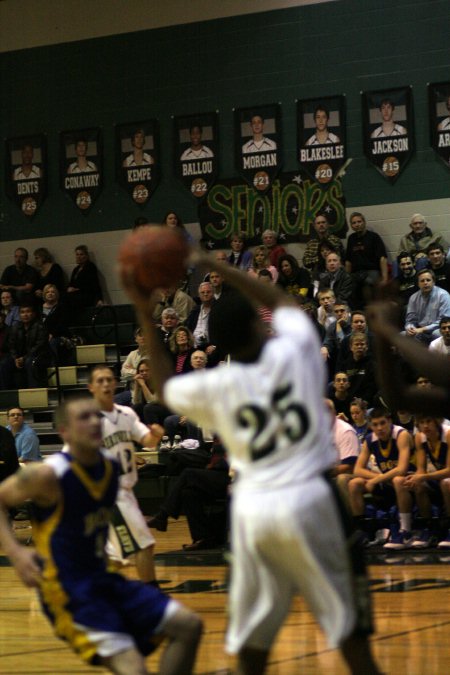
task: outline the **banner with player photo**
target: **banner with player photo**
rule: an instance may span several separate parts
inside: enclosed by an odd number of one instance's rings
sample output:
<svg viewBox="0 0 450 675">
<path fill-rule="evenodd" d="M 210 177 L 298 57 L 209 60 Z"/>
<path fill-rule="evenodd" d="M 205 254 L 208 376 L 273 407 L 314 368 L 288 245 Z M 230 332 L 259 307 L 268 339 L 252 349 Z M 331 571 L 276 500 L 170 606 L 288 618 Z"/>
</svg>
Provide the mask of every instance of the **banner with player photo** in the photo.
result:
<svg viewBox="0 0 450 675">
<path fill-rule="evenodd" d="M 251 186 L 260 193 L 266 192 L 271 186 L 282 166 L 281 104 L 272 104 L 246 108 L 234 109 L 235 137 L 235 165 L 237 170 Z"/>
<path fill-rule="evenodd" d="M 386 90 L 367 92 L 362 92 L 362 113 L 365 154 L 369 160 L 386 179 L 393 184 L 397 179 L 411 157 L 414 149 L 414 128 L 412 90 L 410 86 Z"/>
<path fill-rule="evenodd" d="M 450 167 L 450 82 L 428 84 L 429 104 L 430 136 L 430 144 L 433 149 L 449 169 Z"/>
<path fill-rule="evenodd" d="M 60 172 L 61 188 L 70 198 L 82 213 L 87 214 L 100 194 L 102 185 L 102 176 L 103 156 L 101 140 L 101 132 L 99 128 L 84 129 L 64 132 L 60 133 Z"/>
<path fill-rule="evenodd" d="M 203 245 L 209 250 L 229 248 L 229 241 L 233 233 L 242 232 L 246 237 L 248 245 L 252 246 L 260 244 L 263 231 L 269 229 L 277 231 L 280 244 L 306 242 L 314 235 L 313 221 L 318 213 L 325 213 L 330 224 L 330 231 L 343 239 L 347 231 L 345 212 L 345 202 L 341 180 L 334 181 L 325 188 L 298 172 L 280 173 L 266 193 L 262 194 L 237 179 L 221 180 L 213 186 L 199 206 L 199 222 L 201 227 Z"/>
<path fill-rule="evenodd" d="M 27 136 L 5 140 L 6 149 L 5 174 L 5 184 L 8 197 L 15 202 L 25 216 L 30 218 L 34 216 L 47 195 L 47 138 L 42 134 Z"/>
<path fill-rule="evenodd" d="M 218 135 L 218 116 L 217 112 L 174 117 L 174 164 L 175 174 L 196 199 L 203 199 L 214 183 L 217 177 L 219 166 L 218 156 L 219 152 Z"/>
<path fill-rule="evenodd" d="M 142 206 L 147 203 L 158 185 L 161 176 L 159 150 L 159 129 L 157 120 L 153 119 L 141 122 L 116 125 L 116 154 L 117 180 L 128 193 L 136 204 Z"/>
<path fill-rule="evenodd" d="M 335 178 L 344 165 L 346 160 L 345 115 L 345 99 L 344 95 L 326 97 L 297 101 L 297 146 L 298 160 L 303 170 L 314 180 L 325 187 Z"/>
</svg>

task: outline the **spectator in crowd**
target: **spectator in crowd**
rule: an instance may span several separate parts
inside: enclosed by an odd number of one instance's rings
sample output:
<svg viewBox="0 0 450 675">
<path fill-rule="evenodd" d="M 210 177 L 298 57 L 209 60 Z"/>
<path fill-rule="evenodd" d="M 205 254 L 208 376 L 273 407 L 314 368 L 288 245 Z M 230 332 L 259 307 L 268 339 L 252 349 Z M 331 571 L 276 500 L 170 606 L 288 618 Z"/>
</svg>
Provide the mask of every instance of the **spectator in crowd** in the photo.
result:
<svg viewBox="0 0 450 675">
<path fill-rule="evenodd" d="M 156 401 L 157 399 L 151 380 L 151 363 L 149 358 L 144 357 L 139 361 L 133 381 L 133 387 L 131 393 L 131 406 L 139 417 L 142 422 L 143 420 L 143 410 L 145 405 Z"/>
<path fill-rule="evenodd" d="M 325 262 L 326 272 L 320 275 L 319 282 L 319 290 L 326 288 L 330 288 L 338 299 L 351 304 L 352 292 L 352 280 L 350 275 L 343 269 L 340 253 L 330 252 L 326 257 Z"/>
<path fill-rule="evenodd" d="M 377 233 L 367 230 L 366 220 L 363 214 L 359 212 L 353 212 L 350 216 L 350 226 L 354 232 L 348 237 L 345 261 L 346 271 L 352 276 L 353 284 L 353 306 L 358 309 L 362 309 L 366 303 L 368 294 L 372 291 L 374 285 L 378 282 L 386 283 L 388 279 L 387 255 L 385 246 L 381 238 Z"/>
<path fill-rule="evenodd" d="M 322 240 L 327 240 L 337 253 L 343 255 L 343 248 L 341 240 L 336 235 L 329 233 L 329 229 L 330 225 L 328 217 L 325 213 L 320 213 L 315 217 L 313 225 L 315 232 L 315 234 L 307 243 L 303 257 L 303 266 L 311 273 L 319 261 L 319 245 Z"/>
<path fill-rule="evenodd" d="M 5 325 L 9 327 L 19 322 L 20 320 L 19 306 L 15 304 L 13 296 L 11 291 L 7 290 L 2 290 L 0 296 L 1 308 L 1 312 L 5 318 Z"/>
<path fill-rule="evenodd" d="M 37 315 L 35 308 L 28 303 L 20 306 L 20 322 L 12 327 L 8 335 L 7 343 L 10 355 L 0 364 L 0 380 L 1 388 L 8 389 L 26 387 L 47 387 L 47 368 L 50 362 L 50 356 L 47 331 Z"/>
<path fill-rule="evenodd" d="M 400 242 L 400 250 L 409 252 L 413 257 L 417 271 L 428 265 L 426 250 L 430 244 L 443 243 L 441 234 L 433 234 L 431 230 L 428 226 L 424 216 L 419 213 L 415 213 L 411 218 L 410 224 L 411 232 L 403 236 Z"/>
<path fill-rule="evenodd" d="M 337 372 L 335 373 L 332 385 L 333 390 L 330 395 L 330 400 L 333 404 L 335 414 L 339 415 L 341 419 L 343 419 L 348 422 L 350 419 L 350 405 L 352 398 L 349 394 L 350 386 L 349 378 L 346 372 Z"/>
<path fill-rule="evenodd" d="M 436 285 L 450 293 L 450 263 L 446 261 L 446 258 L 444 248 L 441 243 L 432 243 L 427 247 L 426 252 L 430 268 L 435 274 Z"/>
<path fill-rule="evenodd" d="M 28 256 L 28 251 L 22 247 L 18 247 L 14 253 L 14 264 L 5 268 L 0 279 L 0 288 L 3 290 L 9 290 L 13 295 L 17 303 L 27 300 L 28 296 L 32 295 L 36 287 L 38 280 L 38 275 L 35 269 L 27 264 Z"/>
<path fill-rule="evenodd" d="M 262 244 L 268 248 L 269 252 L 270 264 L 278 269 L 278 262 L 281 255 L 285 255 L 286 251 L 283 246 L 277 243 L 277 234 L 274 230 L 266 229 L 262 234 Z"/>
<path fill-rule="evenodd" d="M 252 264 L 252 259 L 253 257 L 252 252 L 247 249 L 246 239 L 243 233 L 236 233 L 231 237 L 230 242 L 231 252 L 228 258 L 228 262 L 242 270 L 247 271 L 249 270 Z"/>
<path fill-rule="evenodd" d="M 57 289 L 60 295 L 63 293 L 65 285 L 63 271 L 60 265 L 54 262 L 52 257 L 47 249 L 43 247 L 34 250 L 34 258 L 38 273 L 38 279 L 34 293 L 37 298 L 42 299 L 44 287 L 49 284 L 53 284 Z"/>
<path fill-rule="evenodd" d="M 350 324 L 351 330 L 349 334 L 343 337 L 338 346 L 338 351 L 336 361 L 336 369 L 342 369 L 344 363 L 346 359 L 350 354 L 350 338 L 353 333 L 362 332 L 368 337 L 368 346 L 369 344 L 368 354 L 373 355 L 373 337 L 368 330 L 366 318 L 364 312 L 356 310 L 351 313 Z"/>
<path fill-rule="evenodd" d="M 141 328 L 138 327 L 133 334 L 137 345 L 137 349 L 132 350 L 127 356 L 121 367 L 121 379 L 127 387 L 124 391 L 115 394 L 114 399 L 114 403 L 122 405 L 130 406 L 132 402 L 132 393 L 129 386 L 133 384 L 138 365 L 144 357 L 148 357 L 146 350 L 144 337 Z"/>
<path fill-rule="evenodd" d="M 369 422 L 367 412 L 368 403 L 364 400 L 356 397 L 350 402 L 350 413 L 352 425 L 358 437 L 360 444 L 364 441 L 365 437 L 370 430 L 369 427 Z"/>
<path fill-rule="evenodd" d="M 370 417 L 371 433 L 367 435 L 362 445 L 361 451 L 354 468 L 354 477 L 348 484 L 351 508 L 360 530 L 366 531 L 364 494 L 372 494 L 378 505 L 387 511 L 396 504 L 395 492 L 393 486 L 393 479 L 397 476 L 405 476 L 409 468 L 412 445 L 411 435 L 403 428 L 393 425 L 390 412 L 381 408 L 376 408 L 371 413 Z M 391 534 L 391 541 L 395 538 L 399 541 L 407 541 L 411 527 L 407 517 L 400 510 L 401 532 Z M 372 469 L 367 466 L 372 455 L 378 471 Z"/>
<path fill-rule="evenodd" d="M 0 483 L 14 473 L 19 467 L 19 463 L 14 438 L 10 430 L 0 425 Z"/>
<path fill-rule="evenodd" d="M 333 401 L 330 399 L 325 399 L 325 403 L 330 413 L 333 432 L 333 438 L 335 447 L 337 452 L 336 465 L 332 470 L 333 476 L 344 474 L 349 475 L 353 474 L 353 469 L 359 454 L 360 446 L 356 433 L 353 427 L 342 419 L 336 411 Z"/>
<path fill-rule="evenodd" d="M 13 434 L 18 459 L 21 464 L 24 464 L 35 461 L 39 461 L 42 459 L 40 449 L 39 439 L 34 429 L 24 422 L 24 410 L 19 407 L 14 407 L 8 410 L 8 418 L 9 422 L 7 429 Z"/>
<path fill-rule="evenodd" d="M 337 251 L 334 246 L 330 243 L 328 239 L 324 239 L 319 243 L 318 248 L 318 261 L 314 266 L 311 272 L 311 277 L 313 282 L 314 288 L 313 294 L 316 294 L 319 286 L 319 282 L 322 275 L 326 273 L 326 259 L 329 253 L 333 253 Z"/>
<path fill-rule="evenodd" d="M 97 267 L 90 259 L 88 249 L 84 244 L 76 247 L 75 252 L 76 266 L 72 272 L 70 279 L 65 301 L 71 309 L 77 309 L 94 306 L 101 305 L 103 301 L 103 297 L 100 285 Z"/>
<path fill-rule="evenodd" d="M 317 321 L 324 327 L 325 331 L 333 324 L 336 322 L 336 316 L 334 312 L 334 308 L 336 299 L 333 291 L 328 288 L 324 288 L 318 292 L 317 299 L 319 303 L 319 307 L 317 311 Z"/>
<path fill-rule="evenodd" d="M 170 308 L 174 309 L 177 313 L 180 323 L 184 323 L 187 319 L 189 314 L 195 307 L 195 301 L 185 292 L 180 287 L 163 290 L 161 291 L 160 300 L 156 306 L 153 315 L 154 321 L 160 321 L 163 309 Z"/>
<path fill-rule="evenodd" d="M 368 339 L 366 334 L 358 332 L 351 335 L 349 343 L 351 353 L 344 362 L 342 371 L 347 373 L 350 383 L 349 396 L 351 400 L 355 397 L 362 398 L 367 401 L 371 405 L 377 390 L 374 363 L 372 358 L 368 352 Z"/>
<path fill-rule="evenodd" d="M 211 271 L 209 276 L 209 280 L 212 286 L 214 299 L 216 301 L 220 300 L 224 294 L 228 292 L 227 286 L 224 284 L 224 280 L 221 274 L 215 271 Z"/>
<path fill-rule="evenodd" d="M 305 269 L 300 267 L 296 259 L 291 254 L 284 254 L 279 257 L 278 264 L 278 275 L 277 284 L 283 288 L 288 294 L 295 296 L 300 295 L 306 298 L 311 284 L 310 274 Z"/>
<path fill-rule="evenodd" d="M 444 316 L 450 316 L 450 294 L 443 289 L 435 286 L 435 276 L 433 271 L 424 268 L 417 273 L 417 282 L 420 289 L 410 297 L 407 308 L 405 323 L 405 328 L 406 334 L 422 342 L 428 344 L 434 339 L 439 337 L 439 325 L 440 319 Z"/>
<path fill-rule="evenodd" d="M 174 211 L 170 211 L 166 213 L 162 222 L 162 225 L 166 226 L 172 229 L 176 229 L 186 240 L 189 244 L 193 244 L 193 238 L 188 232 L 181 219 Z"/>
<path fill-rule="evenodd" d="M 209 315 L 214 298 L 213 292 L 213 288 L 210 282 L 202 282 L 198 288 L 198 293 L 200 301 L 191 311 L 186 321 L 186 325 L 193 334 L 195 346 L 205 350 L 209 343 Z"/>
<path fill-rule="evenodd" d="M 170 338 L 173 332 L 177 327 L 179 323 L 179 318 L 178 314 L 175 309 L 168 307 L 162 311 L 161 318 L 161 323 L 159 327 L 158 333 L 162 341 L 166 346 L 169 352 L 170 350 Z"/>
<path fill-rule="evenodd" d="M 175 374 L 179 374 L 188 372 L 192 369 L 190 359 L 191 356 L 194 351 L 194 339 L 190 330 L 184 326 L 178 326 L 173 332 L 170 339 L 170 348 L 173 355 L 174 361 Z"/>
<path fill-rule="evenodd" d="M 398 273 L 396 279 L 398 286 L 398 294 L 402 303 L 406 306 L 412 294 L 418 291 L 416 271 L 412 254 L 402 250 L 397 257 L 397 261 Z"/>
<path fill-rule="evenodd" d="M 439 329 L 441 336 L 432 341 L 429 346 L 430 350 L 439 352 L 446 355 L 450 354 L 450 315 L 448 316 L 443 316 L 440 320 L 439 325 Z"/>
<path fill-rule="evenodd" d="M 50 347 L 55 354 L 59 365 L 67 365 L 70 358 L 73 347 L 69 339 L 70 333 L 68 325 L 69 321 L 67 311 L 64 305 L 60 301 L 60 295 L 57 287 L 53 284 L 47 284 L 43 289 L 41 315 L 41 321 L 47 331 Z"/>
<path fill-rule="evenodd" d="M 260 245 L 255 248 L 253 254 L 252 266 L 248 270 L 249 274 L 253 276 L 257 276 L 260 271 L 266 269 L 271 273 L 272 281 L 275 284 L 278 278 L 278 271 L 276 267 L 271 264 L 269 254 L 269 250 L 265 245 Z"/>
<path fill-rule="evenodd" d="M 330 375 L 334 374 L 334 368 L 340 343 L 347 336 L 351 334 L 350 315 L 350 311 L 347 304 L 338 298 L 335 303 L 334 308 L 334 313 L 336 318 L 336 322 L 332 323 L 327 329 L 321 350 L 322 355 L 326 359 L 328 366 Z"/>
</svg>

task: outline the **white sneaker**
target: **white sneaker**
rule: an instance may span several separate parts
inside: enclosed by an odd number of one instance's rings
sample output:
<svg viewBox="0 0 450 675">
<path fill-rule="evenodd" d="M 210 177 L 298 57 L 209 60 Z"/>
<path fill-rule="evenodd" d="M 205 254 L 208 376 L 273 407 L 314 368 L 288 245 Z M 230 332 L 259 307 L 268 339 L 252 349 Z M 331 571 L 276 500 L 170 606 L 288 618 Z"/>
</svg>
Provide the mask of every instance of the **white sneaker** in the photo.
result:
<svg viewBox="0 0 450 675">
<path fill-rule="evenodd" d="M 165 436 L 163 436 L 160 442 L 159 449 L 161 451 L 169 451 L 171 448 L 171 446 L 169 438 L 166 434 Z"/>
<path fill-rule="evenodd" d="M 438 543 L 438 548 L 445 549 L 449 548 L 450 550 L 450 529 L 449 529 L 445 538 Z"/>
</svg>

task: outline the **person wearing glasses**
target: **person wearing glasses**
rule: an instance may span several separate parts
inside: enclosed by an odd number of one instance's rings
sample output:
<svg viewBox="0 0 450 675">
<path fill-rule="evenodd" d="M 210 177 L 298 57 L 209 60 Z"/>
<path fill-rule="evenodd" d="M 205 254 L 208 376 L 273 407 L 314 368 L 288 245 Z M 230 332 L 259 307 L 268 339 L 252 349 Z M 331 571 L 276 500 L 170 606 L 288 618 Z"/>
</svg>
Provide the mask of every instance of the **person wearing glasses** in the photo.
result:
<svg viewBox="0 0 450 675">
<path fill-rule="evenodd" d="M 21 464 L 42 460 L 39 441 L 37 434 L 24 420 L 24 410 L 19 407 L 15 407 L 8 410 L 8 422 L 7 429 L 13 434 L 18 459 Z"/>
</svg>

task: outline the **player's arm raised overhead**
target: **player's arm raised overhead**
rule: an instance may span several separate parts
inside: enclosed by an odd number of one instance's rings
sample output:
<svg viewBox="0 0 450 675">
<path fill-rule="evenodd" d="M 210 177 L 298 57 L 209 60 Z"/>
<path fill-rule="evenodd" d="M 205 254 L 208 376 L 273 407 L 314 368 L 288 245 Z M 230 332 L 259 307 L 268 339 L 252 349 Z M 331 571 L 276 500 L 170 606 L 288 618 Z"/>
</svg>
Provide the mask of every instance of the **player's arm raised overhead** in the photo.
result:
<svg viewBox="0 0 450 675">
<path fill-rule="evenodd" d="M 52 469 L 44 464 L 29 465 L 1 483 L 0 488 L 0 540 L 4 551 L 11 561 L 23 583 L 28 586 L 38 586 L 41 572 L 38 555 L 35 550 L 21 545 L 15 537 L 8 520 L 8 509 L 21 505 L 27 500 L 32 500 L 43 506 L 50 506 L 58 501 L 59 495 L 59 489 L 56 477 Z"/>
</svg>

